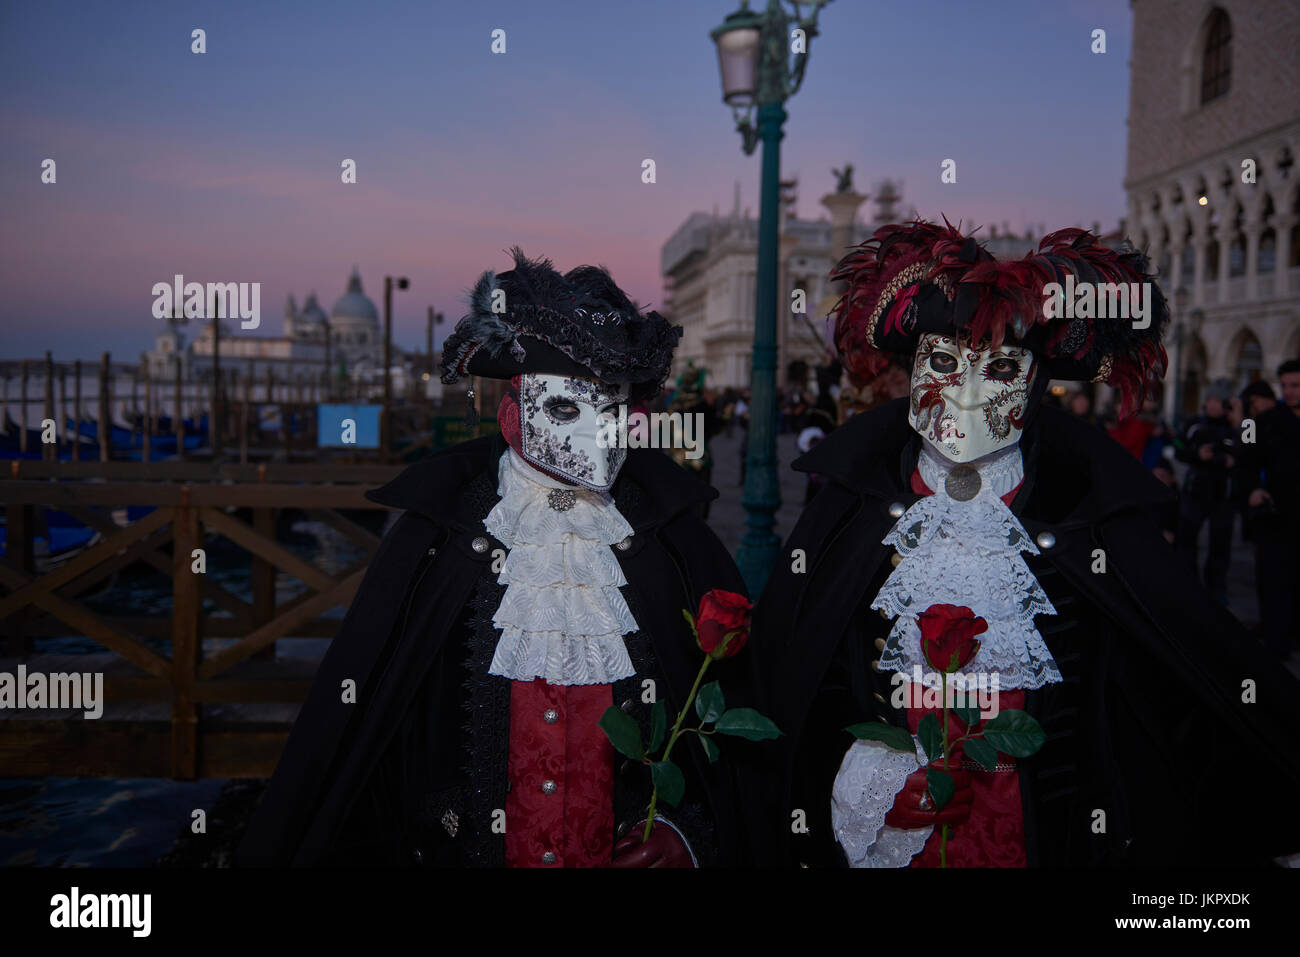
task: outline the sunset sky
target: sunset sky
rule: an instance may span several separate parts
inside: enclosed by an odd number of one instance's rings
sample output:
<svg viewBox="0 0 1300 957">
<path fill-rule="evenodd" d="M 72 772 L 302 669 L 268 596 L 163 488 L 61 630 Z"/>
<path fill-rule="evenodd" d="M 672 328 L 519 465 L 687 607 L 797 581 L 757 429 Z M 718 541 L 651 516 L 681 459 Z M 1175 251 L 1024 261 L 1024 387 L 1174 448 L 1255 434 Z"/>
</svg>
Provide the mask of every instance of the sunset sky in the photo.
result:
<svg viewBox="0 0 1300 957">
<path fill-rule="evenodd" d="M 0 5 L 0 358 L 95 358 L 104 349 L 129 362 L 153 344 L 152 285 L 181 273 L 189 280 L 262 282 L 262 334 L 279 335 L 284 296 L 315 291 L 328 311 L 355 263 L 378 306 L 384 273 L 410 276 L 412 289 L 395 295 L 395 339 L 421 349 L 426 305 L 460 317 L 464 292 L 483 269 L 506 267 L 505 247 L 516 244 L 565 268 L 598 261 L 643 305 L 661 302 L 660 246 L 692 211 L 731 208 L 734 184 L 756 217 L 759 156 L 745 157 L 722 98 L 710 32 L 739 0 L 399 2 L 48 3 Z M 974 224 L 1115 225 L 1122 214 L 1130 23 L 1129 0 L 973 3 L 962 0 L 836 0 L 823 9 L 804 87 L 788 104 L 782 176 L 799 176 L 799 215 L 822 217 L 818 198 L 835 186 L 829 168 L 852 162 L 860 190 L 885 176 L 903 180 L 904 208 Z M 340 183 L 340 162 L 357 160 L 358 184 Z M 507 30 L 507 54 L 490 54 L 490 32 Z M 207 30 L 207 54 L 189 52 L 194 27 Z M 958 183 L 940 184 L 940 163 L 957 160 Z M 40 183 L 41 161 L 57 160 L 57 184 Z M 641 183 L 641 162 L 656 160 L 658 183 Z M 1106 54 L 1090 53 L 1090 32 L 1107 33 Z"/>
</svg>

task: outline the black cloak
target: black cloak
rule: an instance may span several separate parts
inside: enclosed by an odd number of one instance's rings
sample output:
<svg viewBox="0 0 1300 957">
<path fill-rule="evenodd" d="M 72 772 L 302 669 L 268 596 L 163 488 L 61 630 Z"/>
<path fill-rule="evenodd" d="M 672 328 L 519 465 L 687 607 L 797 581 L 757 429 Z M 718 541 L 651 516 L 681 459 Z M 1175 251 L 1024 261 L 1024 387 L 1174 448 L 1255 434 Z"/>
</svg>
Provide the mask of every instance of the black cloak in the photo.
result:
<svg viewBox="0 0 1300 957">
<path fill-rule="evenodd" d="M 497 465 L 507 443 L 496 435 L 461 443 L 412 466 L 368 498 L 405 511 L 385 537 L 321 665 L 273 776 L 239 849 L 239 863 L 267 865 L 375 865 L 498 866 L 504 863 L 504 836 L 493 831 L 493 812 L 506 806 L 510 681 L 486 674 L 499 633 L 490 621 L 504 590 L 493 568 L 494 552 L 506 548 L 485 530 L 483 520 L 497 501 Z M 637 719 L 647 740 L 651 705 L 643 702 L 642 681 L 652 677 L 675 717 L 703 660 L 680 609 L 696 610 L 701 595 L 712 587 L 746 593 L 730 555 L 691 508 L 718 492 L 681 471 L 661 452 L 631 448 L 612 491 L 616 506 L 634 529 L 629 548 L 613 550 L 629 583 L 621 590 L 641 629 L 624 637 L 637 675 L 614 683 L 614 700 Z M 688 781 L 681 808 L 659 808 L 683 832 L 702 863 L 731 863 L 742 850 L 733 784 L 724 762 L 709 766 L 698 744 L 685 740 L 673 752 Z M 651 790 L 647 767 L 615 756 L 615 820 L 620 833 L 644 817 Z M 730 660 L 712 665 L 708 677 L 722 680 L 744 698 L 746 681 Z M 354 680 L 358 703 L 343 703 L 342 684 Z"/>
<path fill-rule="evenodd" d="M 1042 726 L 1048 739 L 1036 755 L 1018 760 L 1028 866 L 1258 864 L 1300 850 L 1300 817 L 1293 812 L 1300 774 L 1294 727 L 1300 684 L 1191 578 L 1160 532 L 1155 516 L 1168 491 L 1104 433 L 1044 406 L 1021 438 L 1026 478 L 1010 507 L 1043 553 L 1023 556 L 1059 613 L 1038 618 L 1039 629 L 1060 669 L 1064 682 L 1027 692 L 1026 709 Z M 908 425 L 904 398 L 851 418 L 793 466 L 826 476 L 829 483 L 802 514 L 755 612 L 754 654 L 765 705 L 783 731 L 781 773 L 765 796 L 766 823 L 752 840 L 766 864 L 845 866 L 830 825 L 831 789 L 851 737 L 846 725 L 881 719 L 906 728 L 904 712 L 890 705 L 890 673 L 872 669 L 891 624 L 869 607 L 890 570 L 893 549 L 880 543 L 894 523 L 890 505 L 909 506 L 919 498 L 909 485 L 922 440 Z M 808 833 L 791 834 L 795 809 L 806 812 Z M 796 548 L 806 553 L 806 572 L 793 571 Z M 1256 704 L 1243 702 L 1244 682 L 1253 683 Z M 1105 572 L 1094 572 L 1096 548 L 1104 550 Z M 1097 809 L 1105 811 L 1105 831 L 1096 832 Z"/>
</svg>

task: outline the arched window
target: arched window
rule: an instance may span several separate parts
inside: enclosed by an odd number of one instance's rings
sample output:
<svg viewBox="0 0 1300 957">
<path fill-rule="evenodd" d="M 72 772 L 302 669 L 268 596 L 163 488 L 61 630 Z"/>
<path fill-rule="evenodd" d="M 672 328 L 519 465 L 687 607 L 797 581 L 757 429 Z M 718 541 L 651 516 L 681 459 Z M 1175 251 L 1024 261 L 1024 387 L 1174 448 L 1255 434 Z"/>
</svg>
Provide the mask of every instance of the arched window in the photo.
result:
<svg viewBox="0 0 1300 957">
<path fill-rule="evenodd" d="M 1230 85 L 1231 73 L 1231 27 L 1228 15 L 1221 9 L 1216 8 L 1210 15 L 1202 57 L 1201 84 L 1201 101 L 1203 105 L 1227 93 Z"/>
<path fill-rule="evenodd" d="M 1239 338 L 1239 347 L 1234 372 L 1237 387 L 1241 388 L 1248 384 L 1261 378 L 1263 365 L 1262 348 L 1257 338 L 1250 331 L 1243 331 Z"/>
</svg>

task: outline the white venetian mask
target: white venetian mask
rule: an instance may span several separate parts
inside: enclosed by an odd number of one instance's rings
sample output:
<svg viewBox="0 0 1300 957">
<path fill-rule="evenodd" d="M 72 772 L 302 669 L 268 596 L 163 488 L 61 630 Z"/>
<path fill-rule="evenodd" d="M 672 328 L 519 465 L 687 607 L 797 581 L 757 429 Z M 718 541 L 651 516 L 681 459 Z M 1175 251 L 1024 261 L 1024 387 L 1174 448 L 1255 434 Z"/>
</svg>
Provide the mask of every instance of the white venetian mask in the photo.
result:
<svg viewBox="0 0 1300 957">
<path fill-rule="evenodd" d="M 1029 390 L 1037 364 L 1030 349 L 1005 343 L 997 348 L 978 349 L 952 336 L 930 333 L 922 334 L 913 361 L 908 422 L 938 453 L 954 463 L 966 463 L 1017 443 L 1022 435 Z"/>
<path fill-rule="evenodd" d="M 605 491 L 611 487 L 626 456 L 626 447 L 609 437 L 615 434 L 619 408 L 630 397 L 627 388 L 587 378 L 538 373 L 523 373 L 519 393 L 522 457 L 554 476 L 592 490 Z"/>
</svg>

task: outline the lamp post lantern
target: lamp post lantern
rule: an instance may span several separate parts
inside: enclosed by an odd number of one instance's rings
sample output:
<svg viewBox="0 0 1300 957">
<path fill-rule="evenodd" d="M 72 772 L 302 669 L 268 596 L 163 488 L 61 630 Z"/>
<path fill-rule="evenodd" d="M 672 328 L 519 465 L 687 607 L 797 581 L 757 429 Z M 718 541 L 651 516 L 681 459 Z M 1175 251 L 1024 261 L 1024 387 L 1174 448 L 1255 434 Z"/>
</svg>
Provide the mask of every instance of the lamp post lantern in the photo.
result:
<svg viewBox="0 0 1300 957">
<path fill-rule="evenodd" d="M 750 418 L 743 503 L 747 514 L 745 531 L 736 561 L 752 598 L 758 598 L 779 555 L 780 539 L 773 529 L 780 496 L 776 457 L 776 333 L 780 184 L 780 143 L 787 114 L 782 104 L 800 88 L 807 64 L 809 43 L 816 34 L 819 9 L 831 0 L 791 0 L 793 15 L 787 13 L 780 0 L 770 0 L 762 14 L 750 10 L 746 1 L 710 34 L 717 47 L 724 102 L 731 106 L 747 156 L 762 142 L 760 208 L 755 322 L 752 358 Z"/>
</svg>

